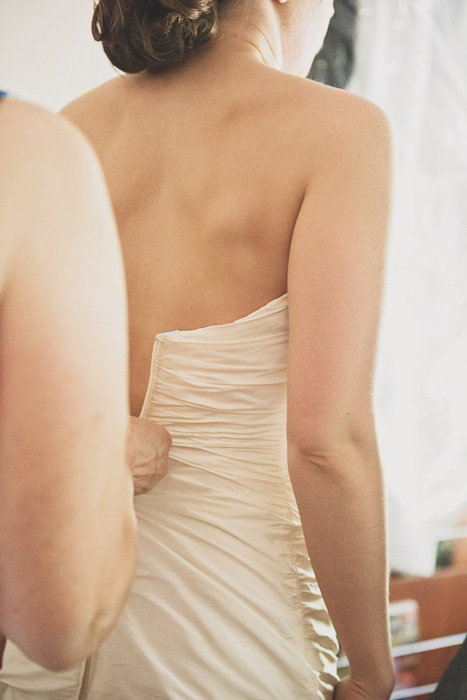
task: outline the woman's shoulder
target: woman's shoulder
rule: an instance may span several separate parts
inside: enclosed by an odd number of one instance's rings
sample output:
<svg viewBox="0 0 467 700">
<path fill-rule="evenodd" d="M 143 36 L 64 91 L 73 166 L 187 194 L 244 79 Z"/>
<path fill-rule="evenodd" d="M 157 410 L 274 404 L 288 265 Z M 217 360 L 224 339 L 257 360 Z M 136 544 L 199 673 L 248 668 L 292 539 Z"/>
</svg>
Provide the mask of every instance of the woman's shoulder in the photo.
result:
<svg viewBox="0 0 467 700">
<path fill-rule="evenodd" d="M 348 137 L 362 135 L 373 129 L 387 131 L 391 128 L 388 116 L 381 107 L 372 101 L 362 96 L 347 90 L 330 86 L 311 80 L 282 73 L 277 84 L 277 91 L 282 101 L 289 106 L 289 110 L 295 112 L 300 123 L 303 136 L 309 135 L 318 135 L 320 140 L 326 138 L 339 141 Z"/>
<path fill-rule="evenodd" d="M 391 141 L 391 125 L 385 112 L 371 100 L 349 91 L 325 85 L 312 80 L 295 76 L 266 66 L 258 71 L 249 90 L 250 98 L 247 103 L 248 109 L 243 110 L 244 120 L 259 117 L 258 126 L 267 133 L 271 144 L 285 141 L 290 153 L 307 167 L 306 163 L 313 164 L 313 169 L 320 166 L 321 158 L 325 163 L 335 159 L 355 158 L 357 153 L 373 147 L 375 143 Z"/>
<path fill-rule="evenodd" d="M 92 135 L 101 129 L 108 130 L 121 117 L 119 108 L 123 105 L 126 98 L 125 90 L 129 81 L 124 76 L 119 76 L 104 82 L 73 99 L 60 110 L 59 114 L 79 128 L 83 133 Z"/>
<path fill-rule="evenodd" d="M 394 160 L 394 132 L 389 118 L 383 109 L 371 100 L 349 91 L 324 85 L 311 80 L 286 76 L 292 80 L 284 81 L 282 100 L 288 105 L 289 111 L 294 113 L 294 126 L 293 139 L 301 145 L 305 168 L 313 178 L 318 171 L 323 175 L 332 170 L 332 178 L 340 171 L 345 179 L 354 168 L 357 162 L 367 171 L 382 169 L 390 169 Z"/>
</svg>

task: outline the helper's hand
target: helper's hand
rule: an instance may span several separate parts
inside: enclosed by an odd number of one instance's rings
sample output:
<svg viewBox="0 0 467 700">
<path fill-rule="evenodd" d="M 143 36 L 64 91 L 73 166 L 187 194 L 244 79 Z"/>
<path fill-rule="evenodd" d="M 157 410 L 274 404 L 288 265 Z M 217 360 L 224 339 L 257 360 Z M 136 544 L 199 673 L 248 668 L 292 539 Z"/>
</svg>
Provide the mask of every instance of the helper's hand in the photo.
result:
<svg viewBox="0 0 467 700">
<path fill-rule="evenodd" d="M 130 469 L 132 473 L 134 486 L 134 494 L 136 495 L 148 493 L 167 473 L 169 452 L 172 442 L 169 432 L 162 426 L 148 420 L 130 416 L 130 421 L 127 445 L 127 457 Z"/>
</svg>

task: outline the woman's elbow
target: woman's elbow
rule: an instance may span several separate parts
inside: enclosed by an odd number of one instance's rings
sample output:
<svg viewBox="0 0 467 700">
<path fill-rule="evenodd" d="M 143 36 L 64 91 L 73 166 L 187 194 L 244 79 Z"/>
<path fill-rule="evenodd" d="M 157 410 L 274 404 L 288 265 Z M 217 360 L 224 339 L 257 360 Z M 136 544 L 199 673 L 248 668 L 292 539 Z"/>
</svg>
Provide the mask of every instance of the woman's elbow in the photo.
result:
<svg viewBox="0 0 467 700">
<path fill-rule="evenodd" d="M 378 455 L 378 445 L 373 425 L 365 427 L 331 427 L 317 431 L 306 426 L 289 426 L 287 432 L 288 461 L 290 469 L 307 467 L 314 468 L 348 468 L 350 462 L 373 455 Z"/>
</svg>

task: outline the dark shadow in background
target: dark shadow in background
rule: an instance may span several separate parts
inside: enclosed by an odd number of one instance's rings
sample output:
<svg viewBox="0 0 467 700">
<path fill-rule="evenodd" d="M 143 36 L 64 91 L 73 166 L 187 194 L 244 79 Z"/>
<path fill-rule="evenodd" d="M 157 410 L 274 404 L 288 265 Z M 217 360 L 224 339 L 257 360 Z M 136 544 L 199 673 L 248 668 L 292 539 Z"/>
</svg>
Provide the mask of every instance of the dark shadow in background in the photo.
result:
<svg viewBox="0 0 467 700">
<path fill-rule="evenodd" d="M 430 700 L 466 700 L 467 696 L 467 636 L 461 647 L 443 675 L 439 684 L 432 696 L 430 696 Z"/>
<path fill-rule="evenodd" d="M 354 47 L 357 10 L 357 0 L 334 0 L 335 13 L 331 21 L 330 26 L 321 51 L 317 54 L 308 77 L 319 82 L 325 83 L 334 87 L 345 88 L 352 73 L 354 62 Z"/>
</svg>

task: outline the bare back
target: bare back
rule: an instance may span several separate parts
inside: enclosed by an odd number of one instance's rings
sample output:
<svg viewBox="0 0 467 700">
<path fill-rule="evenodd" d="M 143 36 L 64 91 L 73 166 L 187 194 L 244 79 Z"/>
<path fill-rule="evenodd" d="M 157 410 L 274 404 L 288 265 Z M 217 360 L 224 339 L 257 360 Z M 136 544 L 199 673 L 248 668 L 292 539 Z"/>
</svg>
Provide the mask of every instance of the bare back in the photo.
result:
<svg viewBox="0 0 467 700">
<path fill-rule="evenodd" d="M 196 65 L 150 77 L 128 76 L 113 79 L 68 105 L 63 113 L 86 133 L 101 160 L 116 214 L 127 275 L 130 327 L 130 403 L 132 415 L 139 415 L 147 385 L 154 334 L 230 322 L 245 315 L 287 291 L 290 244 L 309 184 L 327 180 L 325 170 L 341 158 L 341 141 L 349 144 L 357 132 L 356 150 L 347 154 L 350 164 L 362 155 L 358 140 L 369 106 L 362 98 L 258 64 L 224 74 L 199 69 Z M 334 228 L 330 206 L 335 209 L 339 195 L 329 177 L 329 196 L 321 194 L 309 203 L 306 225 L 312 235 L 314 220 Z M 355 126 L 346 135 L 344 126 L 353 119 Z M 372 178 L 371 162 L 364 177 Z M 363 206 L 361 216 L 371 225 Z M 350 180 L 347 165 L 343 177 Z M 357 196 L 366 197 L 363 187 Z"/>
<path fill-rule="evenodd" d="M 126 267 L 130 309 L 131 412 L 138 415 L 145 392 L 153 340 L 156 333 L 229 322 L 248 313 L 287 291 L 287 265 L 291 237 L 305 189 L 310 163 L 311 138 L 305 145 L 302 137 L 311 130 L 306 126 L 305 109 L 294 108 L 301 97 L 313 122 L 311 103 L 328 89 L 263 66 L 232 89 L 214 79 L 211 85 L 191 83 L 187 77 L 120 78 L 110 81 L 74 103 L 64 111 L 87 133 L 101 159 L 116 213 Z"/>
</svg>

